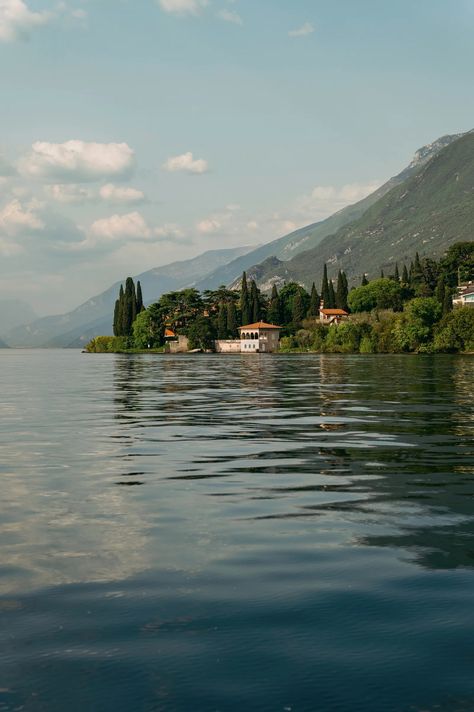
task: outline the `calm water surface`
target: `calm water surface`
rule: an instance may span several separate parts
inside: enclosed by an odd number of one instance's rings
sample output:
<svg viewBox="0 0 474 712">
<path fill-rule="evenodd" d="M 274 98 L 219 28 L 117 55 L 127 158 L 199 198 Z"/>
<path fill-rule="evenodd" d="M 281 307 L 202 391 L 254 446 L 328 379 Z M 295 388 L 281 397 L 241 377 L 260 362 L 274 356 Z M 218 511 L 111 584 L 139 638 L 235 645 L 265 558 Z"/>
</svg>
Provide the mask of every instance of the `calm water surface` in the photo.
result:
<svg viewBox="0 0 474 712">
<path fill-rule="evenodd" d="M 132 356 L 84 355 L 77 352 L 1 351 L 0 356 L 0 478 L 0 711 L 51 712 L 198 712 L 235 711 L 462 712 L 474 710 L 474 359 L 469 357 L 327 356 Z"/>
</svg>

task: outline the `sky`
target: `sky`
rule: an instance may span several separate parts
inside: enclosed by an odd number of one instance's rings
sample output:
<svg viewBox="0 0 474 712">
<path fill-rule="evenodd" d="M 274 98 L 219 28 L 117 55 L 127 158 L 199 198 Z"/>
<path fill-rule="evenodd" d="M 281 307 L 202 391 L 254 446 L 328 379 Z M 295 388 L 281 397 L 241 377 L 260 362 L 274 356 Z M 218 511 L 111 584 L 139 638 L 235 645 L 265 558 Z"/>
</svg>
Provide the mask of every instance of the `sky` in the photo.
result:
<svg viewBox="0 0 474 712">
<path fill-rule="evenodd" d="M 366 195 L 408 164 L 417 149 L 443 135 L 474 128 L 474 0 L 63 0 L 0 0 L 0 81 L 2 100 L 0 127 L 0 297 L 17 297 L 30 303 L 39 315 L 65 312 L 119 280 L 157 266 L 195 256 L 207 250 L 264 243 L 323 218 Z"/>
</svg>

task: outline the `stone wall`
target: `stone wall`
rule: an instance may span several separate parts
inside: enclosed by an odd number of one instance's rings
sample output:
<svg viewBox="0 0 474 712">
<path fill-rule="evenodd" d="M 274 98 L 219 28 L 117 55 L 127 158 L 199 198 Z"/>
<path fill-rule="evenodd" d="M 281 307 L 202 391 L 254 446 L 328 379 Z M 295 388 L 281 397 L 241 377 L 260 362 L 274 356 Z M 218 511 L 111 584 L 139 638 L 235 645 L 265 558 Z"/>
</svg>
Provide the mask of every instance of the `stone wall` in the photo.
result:
<svg viewBox="0 0 474 712">
<path fill-rule="evenodd" d="M 234 340 L 215 340 L 215 347 L 216 353 L 241 353 L 241 342 L 239 338 Z"/>
</svg>

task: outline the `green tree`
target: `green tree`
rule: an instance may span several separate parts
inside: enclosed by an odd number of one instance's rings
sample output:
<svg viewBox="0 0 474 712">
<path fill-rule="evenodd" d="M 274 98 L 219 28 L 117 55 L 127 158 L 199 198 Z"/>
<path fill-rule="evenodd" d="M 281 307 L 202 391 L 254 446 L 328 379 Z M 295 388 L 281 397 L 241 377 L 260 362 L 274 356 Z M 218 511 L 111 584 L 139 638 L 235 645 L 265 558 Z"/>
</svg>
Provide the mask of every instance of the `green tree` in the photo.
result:
<svg viewBox="0 0 474 712">
<path fill-rule="evenodd" d="M 250 287 L 250 318 L 253 324 L 261 320 L 260 294 L 255 281 L 252 279 Z"/>
<path fill-rule="evenodd" d="M 446 254 L 440 262 L 439 266 L 440 272 L 445 278 L 447 286 L 454 287 L 460 282 L 465 282 L 474 279 L 474 241 L 471 242 L 459 242 L 451 245 Z"/>
<path fill-rule="evenodd" d="M 400 276 L 398 267 L 398 263 L 395 263 L 394 279 L 397 283 L 400 282 Z"/>
<path fill-rule="evenodd" d="M 435 349 L 439 351 L 456 352 L 461 352 L 465 351 L 470 352 L 474 352 L 474 309 L 471 307 L 459 307 L 445 315 L 436 330 L 434 342 Z"/>
<path fill-rule="evenodd" d="M 361 286 L 366 286 L 369 282 L 365 273 L 364 272 L 361 282 Z"/>
<path fill-rule="evenodd" d="M 242 277 L 241 290 L 240 302 L 241 316 L 242 325 L 246 325 L 250 323 L 251 319 L 250 302 L 246 274 L 245 270 Z"/>
<path fill-rule="evenodd" d="M 136 310 L 137 316 L 144 308 L 143 299 L 141 285 L 140 281 L 137 281 L 136 294 Z"/>
<path fill-rule="evenodd" d="M 406 264 L 403 265 L 403 266 L 401 282 L 403 283 L 401 284 L 408 286 L 409 284 L 409 276 Z"/>
<path fill-rule="evenodd" d="M 126 280 L 123 301 L 122 313 L 121 317 L 122 331 L 122 336 L 130 336 L 132 333 L 132 326 L 136 316 L 136 298 L 135 285 L 132 278 L 128 277 Z"/>
<path fill-rule="evenodd" d="M 305 315 L 305 313 L 303 301 L 301 291 L 298 291 L 295 295 L 293 300 L 292 307 L 292 321 L 295 326 L 300 325 Z"/>
<path fill-rule="evenodd" d="M 208 350 L 213 348 L 216 335 L 212 322 L 208 317 L 199 316 L 191 323 L 188 330 L 189 348 L 190 350 L 197 349 Z"/>
<path fill-rule="evenodd" d="M 217 335 L 218 339 L 226 339 L 228 330 L 227 325 L 227 308 L 225 303 L 221 302 L 219 306 L 218 320 L 217 331 Z"/>
<path fill-rule="evenodd" d="M 441 316 L 442 307 L 434 297 L 418 297 L 407 303 L 403 313 L 395 328 L 396 339 L 399 346 L 403 351 L 419 351 L 422 347 L 426 348 L 432 339 L 434 326 Z"/>
<path fill-rule="evenodd" d="M 328 279 L 327 266 L 325 263 L 324 267 L 322 283 L 321 290 L 321 298 L 324 308 L 329 308 L 330 295 L 329 292 L 329 284 Z"/>
<path fill-rule="evenodd" d="M 293 323 L 293 302 L 296 294 L 300 294 L 303 302 L 303 313 L 306 314 L 309 304 L 309 296 L 305 289 L 300 285 L 294 282 L 290 282 L 283 287 L 280 292 L 281 317 L 280 326 L 289 325 Z"/>
<path fill-rule="evenodd" d="M 227 304 L 227 329 L 229 338 L 234 338 L 238 335 L 237 326 L 237 318 L 235 301 L 228 301 Z"/>
<path fill-rule="evenodd" d="M 402 306 L 402 289 L 401 285 L 387 278 L 383 278 L 373 281 L 366 285 L 354 289 L 349 293 L 348 302 L 351 311 L 356 312 L 367 312 L 376 309 L 389 309 L 400 310 Z"/>
<path fill-rule="evenodd" d="M 307 318 L 315 318 L 319 317 L 320 299 L 319 295 L 316 288 L 315 283 L 313 282 L 310 295 L 310 300 L 309 307 L 307 313 Z"/>
<path fill-rule="evenodd" d="M 268 315 L 267 315 L 269 322 L 276 325 L 280 325 L 281 321 L 281 310 L 280 299 L 276 285 L 274 284 L 272 288 L 268 311 Z"/>
<path fill-rule="evenodd" d="M 347 280 L 344 273 L 339 269 L 337 281 L 337 286 L 335 300 L 335 306 L 340 309 L 348 311 L 348 287 Z"/>
<path fill-rule="evenodd" d="M 327 306 L 326 308 L 334 309 L 336 306 L 336 296 L 333 283 L 332 280 L 329 280 L 328 289 L 328 295 L 329 293 Z"/>
</svg>

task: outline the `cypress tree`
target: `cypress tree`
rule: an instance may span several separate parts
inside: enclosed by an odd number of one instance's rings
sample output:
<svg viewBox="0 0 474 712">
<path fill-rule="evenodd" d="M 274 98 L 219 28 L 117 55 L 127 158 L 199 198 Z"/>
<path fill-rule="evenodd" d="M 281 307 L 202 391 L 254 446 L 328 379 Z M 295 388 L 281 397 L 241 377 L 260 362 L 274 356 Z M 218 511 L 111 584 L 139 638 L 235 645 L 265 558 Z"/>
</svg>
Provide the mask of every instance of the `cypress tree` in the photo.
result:
<svg viewBox="0 0 474 712">
<path fill-rule="evenodd" d="M 307 314 L 308 318 L 317 318 L 319 315 L 320 299 L 314 281 L 311 290 L 310 299 L 310 303 Z"/>
<path fill-rule="evenodd" d="M 326 308 L 330 308 L 329 306 L 330 296 L 329 291 L 329 287 L 327 271 L 327 264 L 324 265 L 324 270 L 322 283 L 321 294 L 321 298 L 323 302 L 323 306 Z"/>
<path fill-rule="evenodd" d="M 445 291 L 446 293 L 445 281 L 443 277 L 441 276 L 438 280 L 435 291 L 435 296 L 439 303 L 443 305 L 444 305 Z"/>
<path fill-rule="evenodd" d="M 245 270 L 242 277 L 241 292 L 241 297 L 240 301 L 242 317 L 241 316 L 242 325 L 246 325 L 250 323 L 251 318 L 250 311 L 250 303 L 248 289 L 247 280 Z"/>
<path fill-rule="evenodd" d="M 122 335 L 126 336 L 130 336 L 132 332 L 132 325 L 136 317 L 136 299 L 135 286 L 132 278 L 128 277 L 126 281 L 123 303 L 122 316 Z"/>
<path fill-rule="evenodd" d="M 409 278 L 408 271 L 406 265 L 406 264 L 403 265 L 402 276 L 402 283 L 406 285 L 410 284 L 409 283 Z"/>
<path fill-rule="evenodd" d="M 227 310 L 226 306 L 224 302 L 220 302 L 219 306 L 218 319 L 218 339 L 227 339 Z"/>
<path fill-rule="evenodd" d="M 362 278 L 361 285 L 362 286 L 366 286 L 369 282 L 365 273 L 364 273 Z"/>
<path fill-rule="evenodd" d="M 267 317 L 270 323 L 277 325 L 279 325 L 281 320 L 281 310 L 280 299 L 276 285 L 274 283 L 272 290 Z"/>
<path fill-rule="evenodd" d="M 348 294 L 348 289 L 347 280 L 344 274 L 340 269 L 338 273 L 337 283 L 337 287 L 336 291 L 335 300 L 336 307 L 343 310 L 348 311 L 348 306 L 347 302 Z"/>
<path fill-rule="evenodd" d="M 115 302 L 114 312 L 113 323 L 113 330 L 114 336 L 118 336 L 120 335 L 119 330 L 120 332 L 119 318 L 120 302 L 118 298 Z"/>
<path fill-rule="evenodd" d="M 329 302 L 327 308 L 334 309 L 336 306 L 336 297 L 332 280 L 330 280 L 328 284 L 328 291 L 329 295 L 328 302 Z"/>
<path fill-rule="evenodd" d="M 300 325 L 304 317 L 304 308 L 302 296 L 299 290 L 295 295 L 293 299 L 292 310 L 292 320 L 295 325 Z"/>
<path fill-rule="evenodd" d="M 234 338 L 237 334 L 237 320 L 236 309 L 234 301 L 229 301 L 227 304 L 227 328 L 228 334 L 230 338 Z"/>
<path fill-rule="evenodd" d="M 398 263 L 395 264 L 394 280 L 398 283 L 400 282 L 400 276 L 398 267 Z"/>
<path fill-rule="evenodd" d="M 144 308 L 142 292 L 140 281 L 137 281 L 136 296 L 136 314 L 138 315 Z"/>
<path fill-rule="evenodd" d="M 384 272 L 384 271 L 382 268 L 381 271 L 380 277 L 383 278 L 385 277 Z"/>
<path fill-rule="evenodd" d="M 449 289 L 445 289 L 445 293 L 443 303 L 443 315 L 444 315 L 452 311 L 453 308 L 452 299 L 451 293 Z"/>
<path fill-rule="evenodd" d="M 250 311 L 252 322 L 253 323 L 260 321 L 260 301 L 257 286 L 254 280 L 251 281 L 250 298 Z"/>
<path fill-rule="evenodd" d="M 418 252 L 416 251 L 415 260 L 411 269 L 410 274 L 410 283 L 413 285 L 420 284 L 423 280 L 423 272 Z"/>
</svg>

